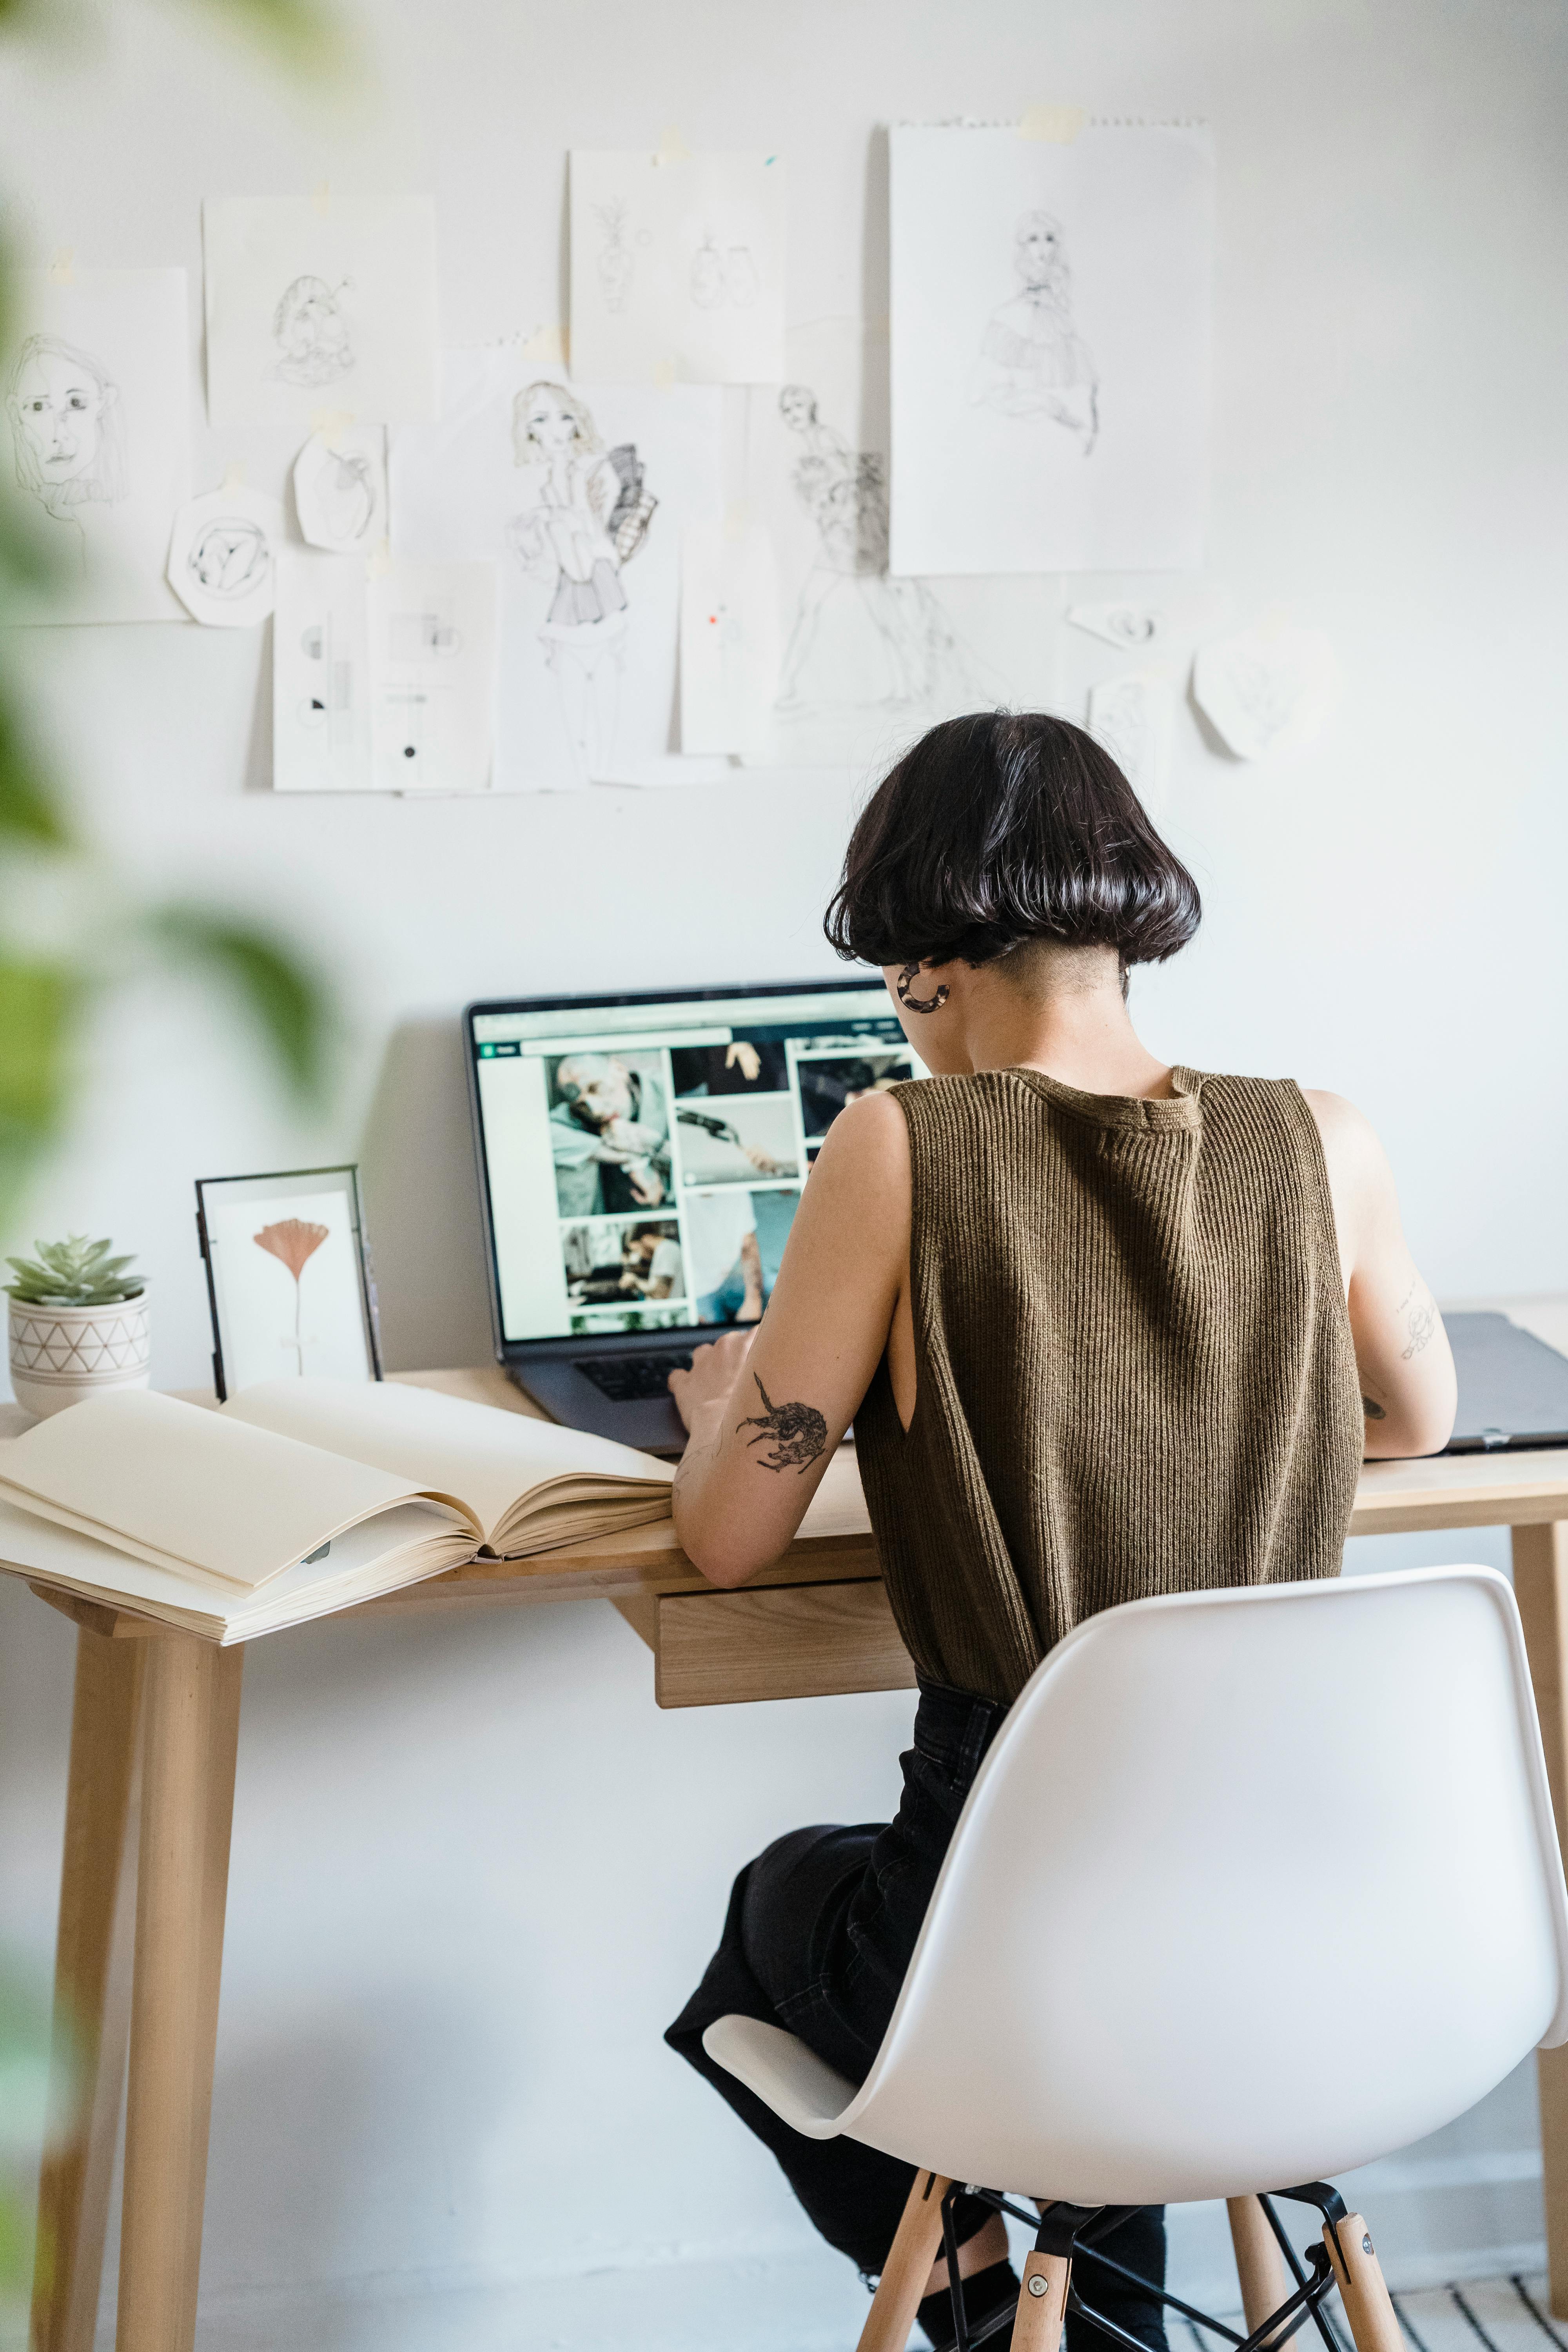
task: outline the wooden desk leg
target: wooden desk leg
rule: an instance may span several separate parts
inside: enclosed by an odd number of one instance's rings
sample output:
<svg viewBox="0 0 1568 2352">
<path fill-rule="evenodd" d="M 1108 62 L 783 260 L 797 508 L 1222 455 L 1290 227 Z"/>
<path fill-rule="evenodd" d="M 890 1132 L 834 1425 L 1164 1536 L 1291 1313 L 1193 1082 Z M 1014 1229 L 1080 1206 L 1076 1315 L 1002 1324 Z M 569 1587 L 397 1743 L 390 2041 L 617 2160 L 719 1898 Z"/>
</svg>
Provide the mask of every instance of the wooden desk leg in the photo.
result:
<svg viewBox="0 0 1568 2352">
<path fill-rule="evenodd" d="M 1514 1589 L 1522 1622 L 1560 1843 L 1568 1855 L 1568 1522 L 1516 1527 L 1511 1531 Z M 1551 2308 L 1557 2317 L 1568 2317 L 1568 2046 L 1537 2053 Z"/>
<path fill-rule="evenodd" d="M 118 2352 L 193 2352 L 243 1654 L 178 1634 L 147 1643 L 142 1795 L 117 2342 Z"/>
<path fill-rule="evenodd" d="M 38 2231 L 30 2337 L 33 2352 L 90 2352 L 96 2323 L 130 2021 L 135 1839 L 137 1755 L 144 1643 L 110 1639 L 84 1628 L 79 1629 L 54 1990 L 51 2074 L 57 2112 L 71 2114 L 70 2128 L 46 2153 L 40 2174 Z"/>
</svg>

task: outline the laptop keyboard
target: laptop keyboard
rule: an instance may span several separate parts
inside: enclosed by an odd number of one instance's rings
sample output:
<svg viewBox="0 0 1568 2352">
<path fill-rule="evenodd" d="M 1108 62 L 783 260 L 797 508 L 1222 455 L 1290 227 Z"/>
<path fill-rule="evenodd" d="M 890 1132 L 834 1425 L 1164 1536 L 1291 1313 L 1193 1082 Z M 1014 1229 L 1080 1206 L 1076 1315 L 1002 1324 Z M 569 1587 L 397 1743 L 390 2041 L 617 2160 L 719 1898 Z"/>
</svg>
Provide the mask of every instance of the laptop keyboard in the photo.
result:
<svg viewBox="0 0 1568 2352">
<path fill-rule="evenodd" d="M 611 1402 L 624 1402 L 646 1400 L 668 1395 L 668 1375 L 675 1369 L 689 1370 L 692 1360 L 690 1350 L 639 1356 L 575 1360 L 576 1368 Z"/>
</svg>

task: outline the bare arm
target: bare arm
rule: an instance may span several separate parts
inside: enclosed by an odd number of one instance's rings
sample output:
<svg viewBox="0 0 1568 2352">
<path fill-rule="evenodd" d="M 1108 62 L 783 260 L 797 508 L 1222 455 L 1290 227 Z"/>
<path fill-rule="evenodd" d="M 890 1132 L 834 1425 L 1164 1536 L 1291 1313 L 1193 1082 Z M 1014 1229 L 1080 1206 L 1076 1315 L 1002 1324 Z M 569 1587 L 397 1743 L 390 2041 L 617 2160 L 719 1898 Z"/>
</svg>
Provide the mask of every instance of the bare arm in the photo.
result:
<svg viewBox="0 0 1568 2352">
<path fill-rule="evenodd" d="M 675 1480 L 674 1518 L 682 1546 L 698 1569 L 715 1584 L 735 1586 L 785 1550 L 877 1369 L 907 1276 L 910 1199 L 908 1134 L 898 1102 L 876 1096 L 844 1111 L 835 1122 L 804 1191 L 766 1315 L 753 1334 L 731 1333 L 694 1353 L 692 1370 L 670 1375 L 670 1388 L 691 1437 Z"/>
<path fill-rule="evenodd" d="M 1403 1233 L 1393 1175 L 1376 1134 L 1363 1115 L 1339 1097 L 1313 1091 L 1306 1096 L 1321 1134 L 1329 1172 L 1365 1417 L 1365 1454 L 1371 1459 L 1434 1454 L 1447 1443 L 1453 1427 L 1458 1395 L 1451 1353 L 1436 1302 L 1415 1266 Z"/>
</svg>

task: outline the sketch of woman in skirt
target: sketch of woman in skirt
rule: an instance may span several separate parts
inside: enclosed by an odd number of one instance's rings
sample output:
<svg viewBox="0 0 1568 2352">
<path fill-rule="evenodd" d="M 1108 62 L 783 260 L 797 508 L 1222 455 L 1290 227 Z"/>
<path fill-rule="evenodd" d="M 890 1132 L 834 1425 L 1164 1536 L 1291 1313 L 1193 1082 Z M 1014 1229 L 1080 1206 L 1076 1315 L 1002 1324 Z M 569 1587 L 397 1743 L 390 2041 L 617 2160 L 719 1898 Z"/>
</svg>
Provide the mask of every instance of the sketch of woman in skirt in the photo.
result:
<svg viewBox="0 0 1568 2352">
<path fill-rule="evenodd" d="M 1014 266 L 1021 283 L 1020 292 L 992 313 L 985 329 L 972 385 L 972 398 L 1008 416 L 1046 416 L 1079 436 L 1085 456 L 1091 454 L 1098 436 L 1098 376 L 1092 354 L 1073 326 L 1071 278 L 1060 222 L 1045 211 L 1031 211 L 1021 215 L 1015 233 Z"/>
<path fill-rule="evenodd" d="M 606 450 L 582 395 L 557 383 L 538 380 L 518 394 L 513 406 L 513 462 L 537 475 L 536 501 L 508 523 L 508 542 L 526 571 L 552 583 L 551 604 L 539 635 L 555 678 L 579 782 L 604 774 L 613 754 L 626 651 L 627 600 L 620 574 L 646 536 L 657 502 L 644 488 L 644 469 L 631 443 Z"/>
</svg>

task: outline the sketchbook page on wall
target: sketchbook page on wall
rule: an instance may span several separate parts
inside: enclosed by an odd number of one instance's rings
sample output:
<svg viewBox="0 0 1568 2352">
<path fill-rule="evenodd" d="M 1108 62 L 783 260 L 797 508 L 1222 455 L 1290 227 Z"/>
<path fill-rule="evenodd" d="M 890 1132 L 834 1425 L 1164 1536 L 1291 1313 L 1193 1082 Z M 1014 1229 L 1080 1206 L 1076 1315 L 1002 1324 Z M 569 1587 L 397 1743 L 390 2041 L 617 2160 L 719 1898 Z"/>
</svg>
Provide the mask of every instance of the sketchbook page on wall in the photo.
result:
<svg viewBox="0 0 1568 2352">
<path fill-rule="evenodd" d="M 714 389 L 569 385 L 512 345 L 444 355 L 444 412 L 437 425 L 395 432 L 391 449 L 391 502 L 396 553 L 427 560 L 489 561 L 498 565 L 500 670 L 495 786 L 504 792 L 569 789 L 590 781 L 639 784 L 722 780 L 728 763 L 679 757 L 677 696 L 681 532 L 685 523 L 718 520 L 721 510 L 720 394 Z"/>
<path fill-rule="evenodd" d="M 186 274 L 183 269 L 20 272 L 0 354 L 10 473 L 58 558 L 58 593 L 14 615 L 27 620 L 91 623 L 187 618 L 165 577 L 171 520 L 190 496 L 191 358 Z"/>
<path fill-rule="evenodd" d="M 202 494 L 184 506 L 174 519 L 169 545 L 168 579 L 191 617 L 205 625 L 241 627 L 259 624 L 274 609 L 277 558 L 284 539 L 285 518 L 279 499 L 237 484 Z"/>
<path fill-rule="evenodd" d="M 725 534 L 722 593 L 731 636 L 754 677 L 757 648 L 771 638 L 779 647 L 773 686 L 731 746 L 748 763 L 858 767 L 883 762 L 941 718 L 1000 704 L 1055 708 L 1062 583 L 1049 577 L 894 578 L 888 572 L 888 341 L 848 318 L 826 318 L 790 331 L 784 385 L 752 389 L 745 395 L 744 464 L 740 503 L 750 530 L 765 537 L 772 575 L 752 562 L 749 579 L 739 575 L 746 538 Z M 758 601 L 772 587 L 776 612 Z"/>
<path fill-rule="evenodd" d="M 338 554 L 366 551 L 388 537 L 384 427 L 378 425 L 338 425 L 312 435 L 297 457 L 291 475 L 296 514 L 302 537 L 309 545 Z"/>
<path fill-rule="evenodd" d="M 1088 728 L 1116 761 L 1152 818 L 1163 814 L 1168 797 L 1178 686 L 1174 671 L 1164 668 L 1140 672 L 1128 672 L 1099 681 L 1089 690 Z"/>
<path fill-rule="evenodd" d="M 1302 750 L 1321 730 L 1337 705 L 1342 683 L 1337 657 L 1325 633 L 1268 620 L 1200 648 L 1194 659 L 1192 691 L 1201 709 L 1236 758 L 1249 760 Z"/>
<path fill-rule="evenodd" d="M 491 781 L 497 675 L 497 574 L 491 562 L 444 563 L 396 558 L 387 566 L 369 564 L 368 595 L 373 778 L 378 790 L 468 793 L 489 790 Z"/>
<path fill-rule="evenodd" d="M 208 198 L 203 207 L 208 416 L 214 425 L 274 424 L 311 433 L 322 410 L 345 413 L 359 422 L 425 421 L 437 414 L 436 224 L 431 199 L 413 196 L 349 197 L 328 193 L 324 198 Z"/>
<path fill-rule="evenodd" d="M 761 152 L 714 152 L 660 157 L 647 152 L 571 152 L 571 371 L 574 382 L 746 383 L 778 380 L 784 364 L 785 200 L 784 159 Z"/>
<path fill-rule="evenodd" d="M 273 786 L 278 792 L 373 790 L 368 601 L 364 562 L 287 545 L 279 555 L 273 635 Z"/>
<path fill-rule="evenodd" d="M 899 127 L 890 133 L 890 191 L 893 481 L 891 563 L 896 573 L 1191 569 L 1201 562 L 1206 475 L 1214 175 L 1211 137 L 1203 126 L 1090 125 L 1068 145 L 1023 137 L 1010 127 Z"/>
</svg>

